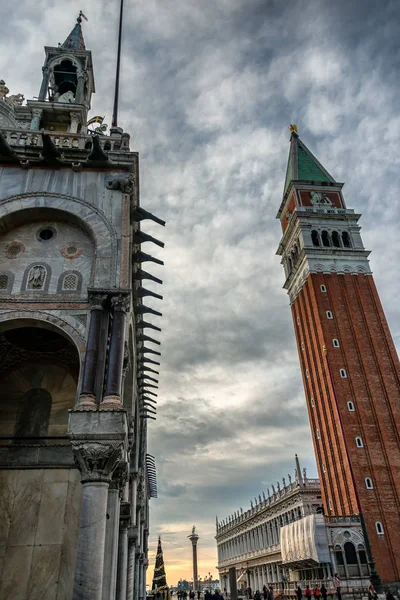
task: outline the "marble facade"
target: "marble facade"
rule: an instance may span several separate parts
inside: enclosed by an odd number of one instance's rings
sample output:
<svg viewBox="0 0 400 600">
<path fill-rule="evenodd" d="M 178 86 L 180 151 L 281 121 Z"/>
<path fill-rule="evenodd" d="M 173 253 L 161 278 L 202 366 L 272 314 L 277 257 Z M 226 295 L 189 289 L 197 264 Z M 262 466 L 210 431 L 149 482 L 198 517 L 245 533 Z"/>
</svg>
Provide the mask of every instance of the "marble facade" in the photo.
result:
<svg viewBox="0 0 400 600">
<path fill-rule="evenodd" d="M 219 578 L 222 586 L 230 594 L 229 570 L 235 568 L 238 592 L 244 594 L 249 586 L 253 593 L 257 590 L 262 590 L 264 585 L 272 586 L 276 594 L 295 598 L 295 589 L 299 583 L 304 591 L 306 584 L 313 588 L 324 583 L 330 593 L 334 594 L 333 574 L 340 573 L 343 594 L 365 591 L 369 584 L 369 572 L 359 516 L 330 519 L 322 514 L 321 489 L 319 480 L 307 478 L 306 471 L 301 472 L 299 462 L 296 456 L 296 471 L 293 480 L 290 475 L 269 492 L 251 501 L 251 508 L 245 511 L 241 509 L 222 521 L 217 520 L 216 533 Z"/>
<path fill-rule="evenodd" d="M 156 496 L 154 458 L 147 455 L 147 424 L 152 413 L 148 408 L 151 398 L 146 398 L 149 368 L 144 346 L 155 342 L 143 333 L 145 328 L 160 329 L 142 316 L 153 309 L 143 305 L 142 279 L 148 275 L 140 270 L 141 262 L 152 259 L 140 251 L 144 235 L 139 222 L 147 218 L 164 223 L 139 207 L 138 154 L 129 150 L 129 135 L 115 126 L 108 136 L 88 133 L 86 123 L 94 86 L 92 58 L 84 43 L 79 19 L 65 43 L 56 48 L 47 47 L 39 100 L 10 100 L 5 83 L 0 83 L 0 516 L 0 597 L 10 600 L 139 600 L 145 597 L 150 498 Z M 61 102 L 68 94 L 71 104 Z"/>
</svg>

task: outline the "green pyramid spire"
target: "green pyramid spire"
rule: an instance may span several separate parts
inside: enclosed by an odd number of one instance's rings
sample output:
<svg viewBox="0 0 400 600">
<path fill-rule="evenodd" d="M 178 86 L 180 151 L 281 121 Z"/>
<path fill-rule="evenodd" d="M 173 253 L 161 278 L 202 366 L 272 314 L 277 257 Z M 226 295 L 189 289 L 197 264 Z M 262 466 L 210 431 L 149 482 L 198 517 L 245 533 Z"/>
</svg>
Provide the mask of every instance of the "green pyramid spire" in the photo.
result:
<svg viewBox="0 0 400 600">
<path fill-rule="evenodd" d="M 299 138 L 297 132 L 293 131 L 291 137 L 290 143 L 291 143 L 285 180 L 284 195 L 285 195 L 290 185 L 291 181 L 324 182 L 335 183 L 334 179 Z"/>
<path fill-rule="evenodd" d="M 166 576 L 162 548 L 161 543 L 161 539 L 159 536 L 158 543 L 157 552 L 153 577 L 152 590 L 162 590 L 167 588 Z"/>
<path fill-rule="evenodd" d="M 66 49 L 81 50 L 85 50 L 85 44 L 83 36 L 81 24 L 82 20 L 82 15 L 86 19 L 81 11 L 77 19 L 77 22 L 69 35 L 61 46 L 61 47 Z"/>
</svg>

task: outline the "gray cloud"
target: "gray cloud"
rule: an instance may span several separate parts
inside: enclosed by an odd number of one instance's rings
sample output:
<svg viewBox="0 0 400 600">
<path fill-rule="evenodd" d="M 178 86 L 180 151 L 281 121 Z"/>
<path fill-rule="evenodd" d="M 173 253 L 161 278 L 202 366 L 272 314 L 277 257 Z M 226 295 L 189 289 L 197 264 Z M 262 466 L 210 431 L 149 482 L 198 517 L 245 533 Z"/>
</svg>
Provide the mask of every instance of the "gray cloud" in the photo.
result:
<svg viewBox="0 0 400 600">
<path fill-rule="evenodd" d="M 297 122 L 303 139 L 337 180 L 346 181 L 344 191 L 347 204 L 361 212 L 365 247 L 372 249 L 371 263 L 395 341 L 400 342 L 400 322 L 397 308 L 399 239 L 397 225 L 400 118 L 398 114 L 398 76 L 400 55 L 397 30 L 399 7 L 397 1 L 294 0 L 284 3 L 271 0 L 196 0 L 128 2 L 126 7 L 120 122 L 131 134 L 131 148 L 141 153 L 141 204 L 167 220 L 165 232 L 146 223 L 145 230 L 166 241 L 165 251 L 144 249 L 165 259 L 166 268 L 152 267 L 151 271 L 163 279 L 162 360 L 158 421 L 150 425 L 150 451 L 157 456 L 160 498 L 152 502 L 150 546 L 154 552 L 157 533 L 162 532 L 170 581 L 189 574 L 190 548 L 186 536 L 195 521 L 200 531 L 201 570 L 214 570 L 216 559 L 214 536 L 215 512 L 222 516 L 247 505 L 252 497 L 294 468 L 293 455 L 297 451 L 313 476 L 316 472 L 289 306 L 283 287 L 283 272 L 275 253 L 281 234 L 275 215 L 281 200 L 288 149 L 288 123 Z M 55 45 L 66 37 L 82 4 L 74 0 L 61 7 L 51 0 L 25 1 L 0 7 L 4 50 L 0 57 L 1 74 L 13 93 L 22 92 L 29 98 L 38 94 L 44 45 Z M 114 3 L 87 1 L 83 9 L 90 21 L 84 24 L 86 44 L 93 52 L 97 90 L 92 113 L 106 115 L 110 123 L 115 46 L 109 35 L 116 20 Z"/>
</svg>

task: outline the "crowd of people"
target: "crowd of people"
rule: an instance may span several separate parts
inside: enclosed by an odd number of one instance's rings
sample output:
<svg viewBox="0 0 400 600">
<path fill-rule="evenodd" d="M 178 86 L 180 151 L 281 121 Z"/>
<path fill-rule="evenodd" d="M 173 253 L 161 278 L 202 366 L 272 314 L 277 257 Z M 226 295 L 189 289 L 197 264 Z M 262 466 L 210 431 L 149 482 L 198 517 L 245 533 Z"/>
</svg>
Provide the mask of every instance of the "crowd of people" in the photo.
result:
<svg viewBox="0 0 400 600">
<path fill-rule="evenodd" d="M 323 583 L 321 586 L 317 585 L 312 589 L 307 585 L 304 590 L 299 584 L 295 591 L 297 600 L 303 600 L 304 597 L 307 600 L 327 600 L 328 596 L 328 591 L 325 585 Z M 264 585 L 262 592 L 258 590 L 253 594 L 251 588 L 246 589 L 246 594 L 249 599 L 260 600 L 274 600 L 273 587 Z M 333 581 L 336 594 L 338 600 L 342 600 L 342 588 L 340 579 L 337 573 L 334 575 Z M 368 600 L 378 600 L 378 595 L 372 584 L 368 587 Z M 396 600 L 390 589 L 386 593 L 386 600 Z"/>
<path fill-rule="evenodd" d="M 177 600 L 223 600 L 229 596 L 224 589 L 224 593 L 218 589 L 213 592 L 209 590 L 200 591 L 200 590 L 195 591 L 177 590 Z M 295 591 L 296 596 L 298 600 L 328 600 L 328 591 L 325 585 L 315 585 L 312 589 L 308 584 L 303 590 L 299 583 Z M 272 586 L 264 585 L 262 591 L 258 590 L 254 592 L 250 587 L 246 589 L 246 595 L 249 600 L 274 600 L 274 591 Z M 337 600 L 342 600 L 342 588 L 339 576 L 336 573 L 333 580 Z M 173 590 L 163 590 L 162 592 L 158 591 L 155 595 L 155 600 L 171 600 L 173 595 Z M 378 595 L 372 584 L 368 589 L 368 600 L 378 600 Z M 395 596 L 389 591 L 386 591 L 386 600 L 396 600 Z"/>
<path fill-rule="evenodd" d="M 199 589 L 196 592 L 192 590 L 188 592 L 185 590 L 177 590 L 177 596 L 178 600 L 187 600 L 189 597 L 189 600 L 196 600 L 194 599 L 200 600 L 201 596 L 203 597 L 203 600 L 223 600 L 224 596 L 219 590 L 215 590 L 213 594 L 210 590 L 204 590 L 202 593 Z"/>
</svg>

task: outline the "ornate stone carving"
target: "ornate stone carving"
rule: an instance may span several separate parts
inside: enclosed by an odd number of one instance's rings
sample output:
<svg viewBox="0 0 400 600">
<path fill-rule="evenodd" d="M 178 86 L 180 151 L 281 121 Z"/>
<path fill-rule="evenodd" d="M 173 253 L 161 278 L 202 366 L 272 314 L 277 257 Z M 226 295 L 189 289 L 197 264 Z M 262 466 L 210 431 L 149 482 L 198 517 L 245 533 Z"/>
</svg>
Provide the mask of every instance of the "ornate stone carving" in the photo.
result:
<svg viewBox="0 0 400 600">
<path fill-rule="evenodd" d="M 39 265 L 35 265 L 29 272 L 27 289 L 42 289 L 45 280 L 46 274 L 46 270 L 43 266 Z"/>
<path fill-rule="evenodd" d="M 123 444 L 120 442 L 82 442 L 72 441 L 72 445 L 75 461 L 81 473 L 81 479 L 82 483 L 93 481 L 105 482 L 110 483 L 114 471 L 122 459 L 123 453 Z"/>
<path fill-rule="evenodd" d="M 4 97 L 4 100 L 9 104 L 13 106 L 22 106 L 22 105 L 24 101 L 25 100 L 24 95 L 19 93 L 20 94 L 14 94 L 10 96 L 6 97 Z"/>
<path fill-rule="evenodd" d="M 113 179 L 109 180 L 106 184 L 107 189 L 114 190 L 118 190 L 125 194 L 129 194 L 133 193 L 135 185 L 135 177 L 133 173 L 129 173 L 128 177 L 116 177 Z"/>
<path fill-rule="evenodd" d="M 137 502 L 139 507 L 144 505 L 145 503 L 145 499 L 144 478 L 144 474 L 142 469 L 139 470 L 139 471 L 137 483 Z"/>
<path fill-rule="evenodd" d="M 114 311 L 121 311 L 126 313 L 129 312 L 130 308 L 130 297 L 125 294 L 120 294 L 113 296 L 111 299 L 111 305 Z"/>
<path fill-rule="evenodd" d="M 90 290 L 88 293 L 88 297 L 91 310 L 103 310 L 107 301 L 108 297 L 109 296 L 105 293 L 101 291 Z"/>
<path fill-rule="evenodd" d="M 110 488 L 119 490 L 121 498 L 122 500 L 122 494 L 129 477 L 129 464 L 125 461 L 119 463 L 114 472 L 112 478 L 110 485 Z"/>
<path fill-rule="evenodd" d="M 332 202 L 331 201 L 328 197 L 326 193 L 322 192 L 312 191 L 310 191 L 310 201 L 312 205 L 321 205 L 332 206 Z"/>
<path fill-rule="evenodd" d="M 0 100 L 4 100 L 7 95 L 9 92 L 9 90 L 5 84 L 5 82 L 4 80 L 0 80 Z"/>
</svg>

